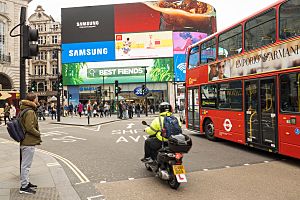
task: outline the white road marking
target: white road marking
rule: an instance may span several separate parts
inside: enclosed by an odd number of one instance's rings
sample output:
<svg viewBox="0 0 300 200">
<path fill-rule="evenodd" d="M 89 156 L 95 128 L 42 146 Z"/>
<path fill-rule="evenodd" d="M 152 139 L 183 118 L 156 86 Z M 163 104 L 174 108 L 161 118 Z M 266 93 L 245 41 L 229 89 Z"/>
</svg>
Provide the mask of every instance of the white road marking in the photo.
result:
<svg viewBox="0 0 300 200">
<path fill-rule="evenodd" d="M 131 129 L 133 125 L 136 125 L 132 123 L 130 123 L 129 125 L 128 123 L 127 129 Z"/>
<path fill-rule="evenodd" d="M 95 198 L 103 199 L 99 197 L 105 197 L 103 195 L 99 195 L 97 196 L 87 197 L 87 200 L 97 199 Z"/>
<path fill-rule="evenodd" d="M 52 140 L 65 142 L 66 143 L 76 142 L 78 140 L 85 140 L 83 141 L 87 140 L 87 139 L 75 137 L 73 136 L 63 136 L 65 137 L 57 138 L 52 138 Z"/>
<path fill-rule="evenodd" d="M 97 132 L 99 132 L 101 128 L 101 125 L 98 125 L 96 129 L 95 128 L 91 128 L 80 126 L 80 128 L 92 131 Z"/>
<path fill-rule="evenodd" d="M 135 179 L 133 178 L 128 178 L 129 181 L 130 179 L 130 181 Z"/>
<path fill-rule="evenodd" d="M 53 153 L 40 149 L 36 149 L 36 151 L 49 155 L 61 161 L 67 165 L 73 172 L 78 178 L 81 182 L 78 184 L 86 183 L 90 182 L 90 181 L 72 162 L 65 158 L 63 158 L 63 157 Z M 12 141 L 6 139 L 0 138 L 3 142 L 10 143 L 17 145 L 19 145 L 19 143 Z"/>
<path fill-rule="evenodd" d="M 50 167 L 56 166 L 60 166 L 61 165 L 57 162 L 55 163 L 47 163 L 47 166 Z"/>
<path fill-rule="evenodd" d="M 107 183 L 107 181 L 100 181 L 100 183 L 103 183 L 101 184 L 106 183 Z"/>
<path fill-rule="evenodd" d="M 45 151 L 46 150 L 37 149 L 37 151 L 51 156 L 61 161 L 67 165 L 77 177 L 80 181 L 80 183 L 78 184 L 87 183 L 91 181 L 75 166 L 72 162 L 65 158 L 63 158 L 63 157 L 53 153 Z"/>
</svg>

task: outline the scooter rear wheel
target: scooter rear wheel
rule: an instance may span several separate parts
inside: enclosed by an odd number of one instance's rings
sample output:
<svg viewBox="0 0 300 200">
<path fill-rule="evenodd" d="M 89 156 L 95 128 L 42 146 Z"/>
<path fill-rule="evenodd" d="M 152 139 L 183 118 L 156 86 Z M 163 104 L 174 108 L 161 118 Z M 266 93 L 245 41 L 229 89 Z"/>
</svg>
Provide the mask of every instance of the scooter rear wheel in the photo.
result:
<svg viewBox="0 0 300 200">
<path fill-rule="evenodd" d="M 170 166 L 169 171 L 170 175 L 170 179 L 168 181 L 169 186 L 173 189 L 177 190 L 180 185 L 181 184 L 177 181 L 176 177 L 173 172 L 172 168 Z"/>
</svg>

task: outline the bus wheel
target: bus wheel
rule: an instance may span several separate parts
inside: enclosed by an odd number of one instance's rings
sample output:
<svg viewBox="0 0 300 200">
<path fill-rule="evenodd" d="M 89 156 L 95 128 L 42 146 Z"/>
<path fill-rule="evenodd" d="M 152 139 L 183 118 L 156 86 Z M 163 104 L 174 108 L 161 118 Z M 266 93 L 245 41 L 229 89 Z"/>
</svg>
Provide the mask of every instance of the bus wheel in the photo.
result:
<svg viewBox="0 0 300 200">
<path fill-rule="evenodd" d="M 208 139 L 212 141 L 215 141 L 216 139 L 214 135 L 215 131 L 214 125 L 212 121 L 210 120 L 206 120 L 204 127 L 205 135 L 207 138 Z"/>
</svg>

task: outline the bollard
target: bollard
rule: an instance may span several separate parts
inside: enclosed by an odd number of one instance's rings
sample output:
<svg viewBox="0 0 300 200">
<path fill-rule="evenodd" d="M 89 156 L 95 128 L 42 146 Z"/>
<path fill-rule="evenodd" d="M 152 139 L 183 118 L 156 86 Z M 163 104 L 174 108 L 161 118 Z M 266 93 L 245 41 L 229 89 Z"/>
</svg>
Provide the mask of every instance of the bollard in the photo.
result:
<svg viewBox="0 0 300 200">
<path fill-rule="evenodd" d="M 90 115 L 88 113 L 88 126 L 90 123 Z"/>
</svg>

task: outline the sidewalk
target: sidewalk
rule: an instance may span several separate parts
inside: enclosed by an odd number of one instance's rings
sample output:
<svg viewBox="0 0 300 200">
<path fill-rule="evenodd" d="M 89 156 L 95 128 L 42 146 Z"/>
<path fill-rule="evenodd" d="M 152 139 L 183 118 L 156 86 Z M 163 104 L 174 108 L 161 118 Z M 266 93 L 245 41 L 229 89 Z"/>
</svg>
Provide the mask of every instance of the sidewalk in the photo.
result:
<svg viewBox="0 0 300 200">
<path fill-rule="evenodd" d="M 86 116 L 82 116 L 81 119 L 78 115 L 76 116 L 74 115 L 73 117 L 69 116 L 60 118 L 61 122 L 57 122 L 57 120 L 51 120 L 51 117 L 48 117 L 47 120 L 48 123 L 53 124 L 69 125 L 78 126 L 92 126 L 104 124 L 118 121 L 125 120 L 127 119 L 119 119 L 116 114 L 114 114 L 110 116 L 112 117 L 101 117 L 103 118 L 97 117 L 90 117 L 89 122 L 88 124 L 88 117 Z M 154 117 L 158 116 L 158 112 L 157 114 L 149 114 L 148 117 Z M 137 115 L 134 115 L 133 119 L 139 119 L 135 116 Z M 141 117 L 145 117 L 144 113 Z"/>
<path fill-rule="evenodd" d="M 51 117 L 48 117 L 47 120 L 49 123 L 54 124 L 68 125 L 79 126 L 92 126 L 99 125 L 112 122 L 123 120 L 116 117 L 118 116 L 114 114 L 115 115 L 111 115 L 111 117 L 101 117 L 103 118 L 97 117 L 90 117 L 89 120 L 89 124 L 88 121 L 88 117 L 86 116 L 82 116 L 81 119 L 78 115 L 76 116 L 74 115 L 73 117 L 69 116 L 60 118 L 60 122 L 57 122 L 57 120 L 51 120 Z"/>
<path fill-rule="evenodd" d="M 19 162 L 19 144 L 5 139 L 0 138 L 0 175 L 0 200 L 32 200 L 36 199 L 63 200 L 80 200 L 78 195 L 72 186 L 67 176 L 64 171 L 63 167 L 52 157 L 46 154 L 42 153 L 37 149 L 35 153 L 32 166 L 30 172 L 30 181 L 38 186 L 37 192 L 35 195 L 19 194 L 20 183 L 19 178 L 20 169 Z"/>
</svg>

